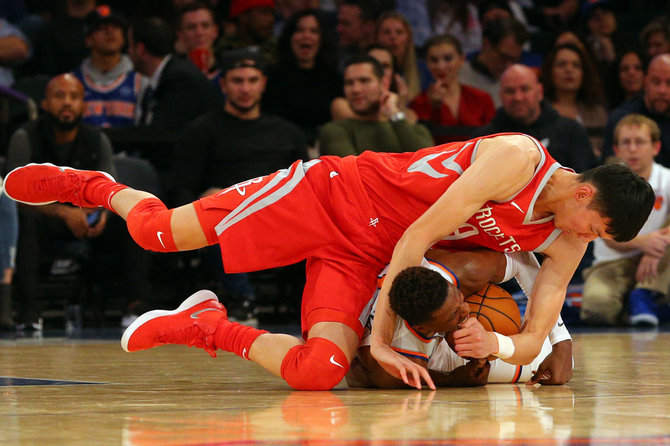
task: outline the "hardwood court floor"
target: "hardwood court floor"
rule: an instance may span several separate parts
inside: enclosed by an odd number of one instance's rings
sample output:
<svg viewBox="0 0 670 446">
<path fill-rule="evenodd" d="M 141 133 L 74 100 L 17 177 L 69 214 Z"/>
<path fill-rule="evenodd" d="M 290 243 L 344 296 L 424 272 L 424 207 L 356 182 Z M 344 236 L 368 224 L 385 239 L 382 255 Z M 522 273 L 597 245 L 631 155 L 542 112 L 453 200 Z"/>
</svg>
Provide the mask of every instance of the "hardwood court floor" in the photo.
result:
<svg viewBox="0 0 670 446">
<path fill-rule="evenodd" d="M 122 445 L 126 446 L 263 444 L 282 445 L 475 445 L 498 444 L 530 445 L 569 444 L 670 444 L 670 333 L 660 332 L 618 332 L 574 334 L 575 375 L 567 386 L 490 385 L 484 388 L 450 389 L 431 391 L 336 390 L 329 392 L 296 392 L 255 365 L 225 352 L 214 360 L 201 350 L 170 346 L 132 354 L 123 352 L 117 341 L 75 341 L 59 339 L 0 341 L 0 445 Z"/>
</svg>

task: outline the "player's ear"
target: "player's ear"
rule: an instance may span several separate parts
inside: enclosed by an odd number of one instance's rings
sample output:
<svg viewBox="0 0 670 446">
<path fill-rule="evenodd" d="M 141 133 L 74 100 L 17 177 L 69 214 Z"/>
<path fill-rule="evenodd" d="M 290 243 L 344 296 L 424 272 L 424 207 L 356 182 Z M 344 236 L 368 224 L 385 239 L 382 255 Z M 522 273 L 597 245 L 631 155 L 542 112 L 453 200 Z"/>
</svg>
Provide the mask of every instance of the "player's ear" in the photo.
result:
<svg viewBox="0 0 670 446">
<path fill-rule="evenodd" d="M 594 186 L 588 183 L 584 183 L 579 186 L 575 192 L 575 198 L 579 201 L 592 198 L 595 196 L 596 190 Z"/>
</svg>

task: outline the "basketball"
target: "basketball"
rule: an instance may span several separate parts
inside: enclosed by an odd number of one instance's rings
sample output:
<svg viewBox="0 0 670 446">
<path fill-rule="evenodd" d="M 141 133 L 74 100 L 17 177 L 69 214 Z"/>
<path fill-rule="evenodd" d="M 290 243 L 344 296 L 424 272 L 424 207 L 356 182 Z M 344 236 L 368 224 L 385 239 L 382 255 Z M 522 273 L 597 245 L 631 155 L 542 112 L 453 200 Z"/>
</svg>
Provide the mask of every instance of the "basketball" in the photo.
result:
<svg viewBox="0 0 670 446">
<path fill-rule="evenodd" d="M 493 331 L 507 336 L 519 333 L 521 322 L 520 312 L 517 304 L 508 292 L 496 284 L 488 284 L 482 290 L 464 298 L 470 307 L 470 316 L 476 317 L 486 330 Z"/>
</svg>

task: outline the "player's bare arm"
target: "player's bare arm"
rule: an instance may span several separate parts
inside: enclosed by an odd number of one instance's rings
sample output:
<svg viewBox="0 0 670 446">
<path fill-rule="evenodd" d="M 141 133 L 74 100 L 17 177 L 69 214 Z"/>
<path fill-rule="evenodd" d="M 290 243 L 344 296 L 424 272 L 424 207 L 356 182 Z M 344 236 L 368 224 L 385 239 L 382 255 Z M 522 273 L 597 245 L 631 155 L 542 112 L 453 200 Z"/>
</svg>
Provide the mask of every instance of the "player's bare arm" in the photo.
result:
<svg viewBox="0 0 670 446">
<path fill-rule="evenodd" d="M 427 372 L 395 352 L 390 348 L 395 322 L 395 316 L 389 306 L 388 297 L 390 285 L 397 274 L 407 267 L 419 265 L 425 251 L 440 240 L 453 232 L 489 200 L 504 200 L 520 190 L 530 181 L 540 160 L 540 154 L 532 139 L 522 135 L 505 135 L 484 140 L 480 143 L 475 160 L 433 205 L 407 229 L 395 247 L 386 280 L 380 292 L 377 314 L 374 322 L 371 340 L 371 353 L 388 372 L 409 384 L 407 372 L 412 376 L 413 385 L 421 389 L 420 376 L 433 389 L 435 388 Z"/>
<path fill-rule="evenodd" d="M 525 317 L 519 334 L 510 336 L 514 345 L 514 354 L 504 361 L 514 364 L 528 364 L 539 354 L 543 340 L 547 337 L 557 318 L 564 301 L 567 286 L 577 267 L 582 256 L 586 249 L 587 243 L 577 238 L 563 233 L 545 252 L 545 257 L 527 306 Z M 493 334 L 477 327 L 466 323 L 464 328 L 454 333 L 455 345 L 456 352 L 461 356 L 482 357 L 497 353 L 498 343 Z"/>
<path fill-rule="evenodd" d="M 363 346 L 358 349 L 357 358 L 352 364 L 351 369 L 347 376 L 347 382 L 350 387 L 373 387 L 390 389 L 395 388 L 405 388 L 409 387 L 403 381 L 387 373 L 371 355 L 369 346 Z M 469 387 L 486 385 L 491 363 L 485 360 L 474 360 L 451 371 L 428 370 L 437 387 Z M 406 358 L 423 368 L 427 368 L 427 361 L 416 358 Z"/>
</svg>

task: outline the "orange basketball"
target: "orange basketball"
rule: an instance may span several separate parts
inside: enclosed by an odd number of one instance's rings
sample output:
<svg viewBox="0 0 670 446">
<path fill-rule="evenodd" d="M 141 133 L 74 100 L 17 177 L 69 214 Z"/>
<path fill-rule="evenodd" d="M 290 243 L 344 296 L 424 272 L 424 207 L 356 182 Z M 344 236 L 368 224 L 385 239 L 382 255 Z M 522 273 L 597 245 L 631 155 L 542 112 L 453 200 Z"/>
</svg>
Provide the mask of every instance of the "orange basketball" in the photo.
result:
<svg viewBox="0 0 670 446">
<path fill-rule="evenodd" d="M 508 292 L 496 284 L 488 284 L 485 288 L 465 298 L 470 307 L 470 315 L 476 317 L 486 330 L 498 332 L 503 335 L 511 335 L 519 333 L 521 322 L 520 312 L 517 304 Z"/>
</svg>

